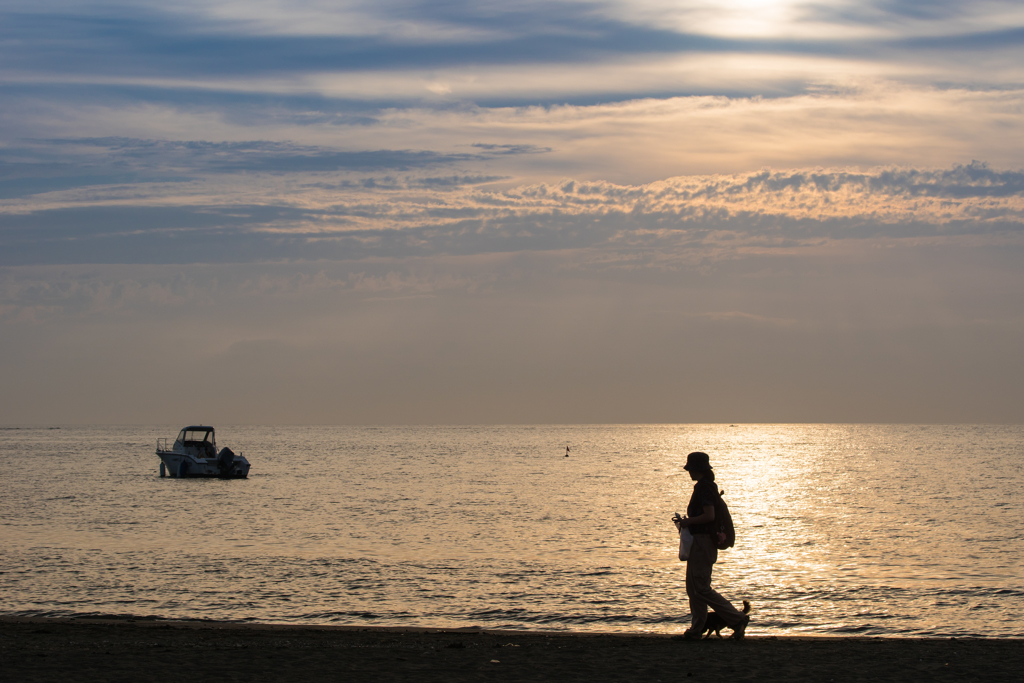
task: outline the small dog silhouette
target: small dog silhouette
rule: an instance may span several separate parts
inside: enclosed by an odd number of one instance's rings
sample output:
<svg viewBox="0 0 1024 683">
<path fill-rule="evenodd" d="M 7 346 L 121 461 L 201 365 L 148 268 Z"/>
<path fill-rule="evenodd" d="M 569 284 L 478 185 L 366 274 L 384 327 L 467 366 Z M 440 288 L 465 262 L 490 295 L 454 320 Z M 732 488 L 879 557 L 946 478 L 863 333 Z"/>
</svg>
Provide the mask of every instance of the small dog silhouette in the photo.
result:
<svg viewBox="0 0 1024 683">
<path fill-rule="evenodd" d="M 724 619 L 713 611 L 708 614 L 704 629 L 702 633 L 703 638 L 710 638 L 712 631 L 721 639 L 720 630 L 728 626 Z M 749 601 L 743 599 L 743 608 L 742 613 L 746 614 L 750 612 L 751 608 Z"/>
</svg>

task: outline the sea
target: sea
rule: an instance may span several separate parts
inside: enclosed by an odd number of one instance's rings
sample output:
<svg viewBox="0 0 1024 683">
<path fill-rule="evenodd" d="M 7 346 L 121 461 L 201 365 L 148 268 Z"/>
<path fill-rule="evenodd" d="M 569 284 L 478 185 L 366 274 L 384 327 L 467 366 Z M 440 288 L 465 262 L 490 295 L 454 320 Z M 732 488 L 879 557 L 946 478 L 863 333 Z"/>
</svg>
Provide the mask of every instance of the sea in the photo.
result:
<svg viewBox="0 0 1024 683">
<path fill-rule="evenodd" d="M 711 425 L 403 426 L 217 426 L 217 445 L 243 453 L 253 465 L 248 480 L 160 478 L 156 439 L 175 436 L 182 425 L 9 427 L 0 430 L 0 615 L 176 620 L 673 634 L 688 628 L 689 612 L 672 514 L 684 511 L 693 485 L 683 467 L 688 451 L 707 451 L 737 526 L 736 546 L 720 552 L 712 583 L 731 601 L 752 603 L 750 635 L 884 636 L 889 637 L 1024 637 L 1024 426 L 963 425 L 719 424 Z"/>
</svg>

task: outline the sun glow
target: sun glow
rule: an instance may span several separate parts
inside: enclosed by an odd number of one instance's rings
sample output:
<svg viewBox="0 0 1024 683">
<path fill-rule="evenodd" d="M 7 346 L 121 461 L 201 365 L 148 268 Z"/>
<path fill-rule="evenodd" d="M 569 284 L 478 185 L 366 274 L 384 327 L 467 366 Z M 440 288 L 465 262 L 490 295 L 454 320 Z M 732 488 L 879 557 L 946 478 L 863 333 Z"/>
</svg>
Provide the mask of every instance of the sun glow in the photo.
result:
<svg viewBox="0 0 1024 683">
<path fill-rule="evenodd" d="M 793 33 L 797 3 L 786 0 L 728 0 L 721 3 L 714 3 L 705 8 L 706 20 L 701 22 L 702 28 L 710 33 L 726 36 L 761 37 L 772 37 Z"/>
<path fill-rule="evenodd" d="M 849 4 L 847 0 L 828 0 L 820 7 L 811 7 L 805 2 L 798 0 L 693 0 L 681 2 L 677 0 L 636 0 L 626 4 L 618 0 L 605 0 L 606 12 L 619 20 L 631 23 L 640 23 L 653 28 L 668 29 L 685 34 L 699 34 L 730 38 L 798 38 L 818 40 L 836 36 L 867 35 L 878 31 L 869 25 L 860 26 L 850 22 L 837 22 L 831 11 Z"/>
</svg>

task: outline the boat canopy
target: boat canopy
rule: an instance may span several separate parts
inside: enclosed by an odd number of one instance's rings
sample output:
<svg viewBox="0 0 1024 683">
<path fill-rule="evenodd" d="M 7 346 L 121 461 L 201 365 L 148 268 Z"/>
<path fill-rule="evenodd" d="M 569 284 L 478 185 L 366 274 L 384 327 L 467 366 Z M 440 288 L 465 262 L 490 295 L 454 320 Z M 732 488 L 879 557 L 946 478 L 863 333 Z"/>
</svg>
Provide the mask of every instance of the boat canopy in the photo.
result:
<svg viewBox="0 0 1024 683">
<path fill-rule="evenodd" d="M 177 438 L 177 441 L 190 446 L 190 442 L 207 442 L 215 445 L 214 427 L 202 426 L 189 426 L 182 429 Z"/>
</svg>

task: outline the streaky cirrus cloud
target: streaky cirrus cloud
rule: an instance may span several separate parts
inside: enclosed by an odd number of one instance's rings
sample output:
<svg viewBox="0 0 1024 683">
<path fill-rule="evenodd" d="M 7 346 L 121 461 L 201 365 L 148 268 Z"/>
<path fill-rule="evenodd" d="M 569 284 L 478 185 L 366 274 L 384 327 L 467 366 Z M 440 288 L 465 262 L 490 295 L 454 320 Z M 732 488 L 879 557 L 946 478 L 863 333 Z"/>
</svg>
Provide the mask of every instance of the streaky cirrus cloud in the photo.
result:
<svg viewBox="0 0 1024 683">
<path fill-rule="evenodd" d="M 573 2 L 542 3 L 412 2 L 376 3 L 215 3 L 179 6 L 170 11 L 157 4 L 70 5 L 65 13 L 13 2 L 3 13 L 0 48 L 6 84 L 44 89 L 48 83 L 89 85 L 109 90 L 131 86 L 171 91 L 190 86 L 208 91 L 304 95 L 313 93 L 382 101 L 565 101 L 564 97 L 612 100 L 633 97 L 717 93 L 770 94 L 813 86 L 818 81 L 852 69 L 938 83 L 993 84 L 1019 78 L 1024 16 L 1015 2 L 925 7 L 917 3 L 751 3 Z M 492 77 L 516 77 L 525 84 L 508 94 Z M 631 78 L 602 78 L 609 71 L 629 71 Z M 551 70 L 570 70 L 572 78 L 558 79 Z"/>
<path fill-rule="evenodd" d="M 370 110 L 303 100 L 264 106 L 217 101 L 139 104 L 121 100 L 105 104 L 0 101 L 0 116 L 22 134 L 0 144 L 0 162 L 6 167 L 4 194 L 14 198 L 47 190 L 46 180 L 73 188 L 76 178 L 90 178 L 91 185 L 120 183 L 157 178 L 173 179 L 220 170 L 280 172 L 461 164 L 459 172 L 508 177 L 511 184 L 568 177 L 633 184 L 682 175 L 745 172 L 762 167 L 787 168 L 900 165 L 918 167 L 941 167 L 981 160 L 1002 168 L 1016 168 L 1023 152 L 1024 123 L 1016 113 L 1024 102 L 1020 88 L 992 90 L 942 89 L 874 80 L 824 87 L 813 93 L 781 97 L 671 97 L 586 105 L 511 107 L 392 107 Z M 338 122 L 355 113 L 373 122 Z M 115 126 L 119 135 L 106 135 Z"/>
</svg>

